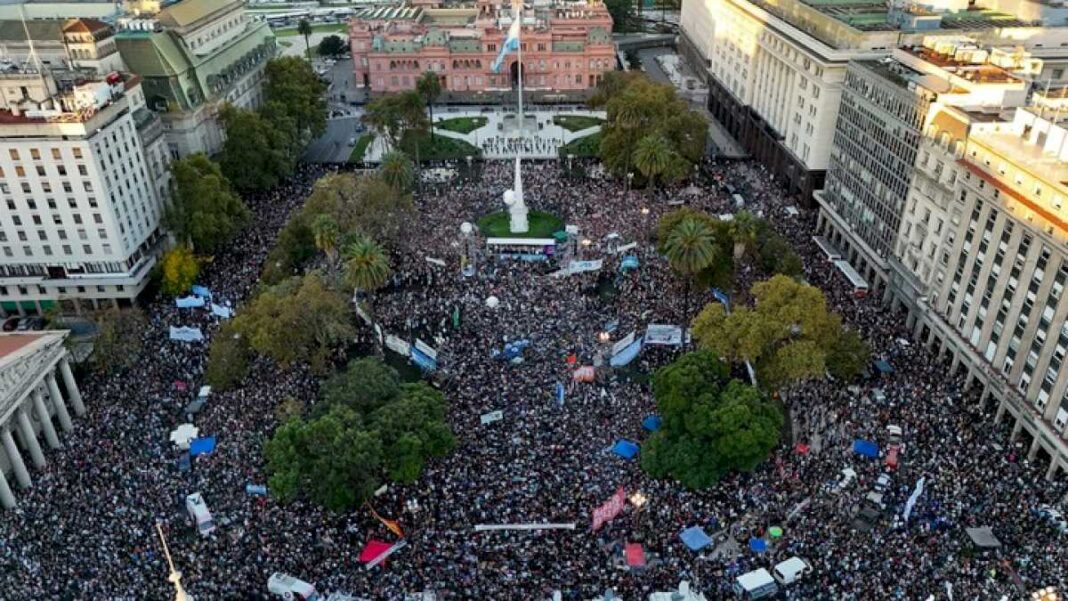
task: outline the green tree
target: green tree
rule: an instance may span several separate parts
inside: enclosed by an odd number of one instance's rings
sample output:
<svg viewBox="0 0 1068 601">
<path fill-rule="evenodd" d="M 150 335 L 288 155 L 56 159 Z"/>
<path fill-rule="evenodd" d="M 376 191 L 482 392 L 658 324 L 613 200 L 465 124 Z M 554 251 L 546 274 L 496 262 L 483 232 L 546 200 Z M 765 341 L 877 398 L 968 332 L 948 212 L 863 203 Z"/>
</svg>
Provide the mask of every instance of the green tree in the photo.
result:
<svg viewBox="0 0 1068 601">
<path fill-rule="evenodd" d="M 284 503 L 305 496 L 334 512 L 353 509 L 368 499 L 383 481 L 388 480 L 405 483 L 417 480 L 427 460 L 448 453 L 456 444 L 446 420 L 446 405 L 442 393 L 423 383 L 399 384 L 397 373 L 374 358 L 351 362 L 346 370 L 326 382 L 317 415 L 305 422 L 295 416 L 278 428 L 265 447 L 271 494 Z"/>
<path fill-rule="evenodd" d="M 339 57 L 345 53 L 348 49 L 347 45 L 341 37 L 337 35 L 328 35 L 320 43 L 318 49 L 318 54 L 322 56 L 331 57 Z"/>
<path fill-rule="evenodd" d="M 332 215 L 323 213 L 316 216 L 312 223 L 311 228 L 316 248 L 325 254 L 330 264 L 332 265 L 336 264 L 338 253 L 338 245 L 340 241 L 341 234 L 339 225 Z"/>
<path fill-rule="evenodd" d="M 403 244 L 407 231 L 415 217 L 414 204 L 410 195 L 396 190 L 380 176 L 360 176 L 350 173 L 340 173 L 325 176 L 317 181 L 301 213 L 301 219 L 311 222 L 320 214 L 330 215 L 339 225 L 342 241 L 355 235 L 372 239 L 392 249 L 398 248 Z"/>
<path fill-rule="evenodd" d="M 707 305 L 693 321 L 693 334 L 700 347 L 709 349 L 732 362 L 750 361 L 756 368 L 761 383 L 770 388 L 794 381 L 822 376 L 826 370 L 826 356 L 841 334 L 841 318 L 828 310 L 822 292 L 781 274 L 751 287 L 754 306 L 735 306 L 729 316 L 718 302 Z"/>
<path fill-rule="evenodd" d="M 199 272 L 199 265 L 191 250 L 187 246 L 179 245 L 164 254 L 160 261 L 161 269 L 161 290 L 164 295 L 177 296 L 189 291 L 195 282 Z"/>
<path fill-rule="evenodd" d="M 392 148 L 403 148 L 410 144 L 402 144 L 406 137 L 418 136 L 427 130 L 429 126 L 422 97 L 417 90 L 378 96 L 366 105 L 362 121 L 384 137 Z"/>
<path fill-rule="evenodd" d="M 433 120 L 433 105 L 442 92 L 442 86 L 438 75 L 431 71 L 426 71 L 416 82 L 416 89 L 423 99 L 429 112 L 429 117 L 428 124 L 430 133 L 432 140 L 434 137 Z"/>
<path fill-rule="evenodd" d="M 684 163 L 679 155 L 673 150 L 665 137 L 657 134 L 644 136 L 638 140 L 633 157 L 634 165 L 647 180 L 649 192 L 655 191 L 657 180 L 671 181 L 680 177 L 684 170 Z"/>
<path fill-rule="evenodd" d="M 92 363 L 95 369 L 102 374 L 108 374 L 131 367 L 138 359 L 143 346 L 142 335 L 148 327 L 148 320 L 139 308 L 113 309 L 96 312 L 93 318 L 96 327 L 96 334 L 93 340 Z"/>
<path fill-rule="evenodd" d="M 281 231 L 275 246 L 268 254 L 264 262 L 264 271 L 261 279 L 268 285 L 276 284 L 296 273 L 301 266 L 314 257 L 317 250 L 313 233 L 307 217 L 299 214 L 291 219 Z"/>
<path fill-rule="evenodd" d="M 760 266 L 765 273 L 772 274 L 781 274 L 796 278 L 803 273 L 803 265 L 800 258 L 790 245 L 788 241 L 772 229 L 765 220 L 759 220 L 757 227 L 756 246 Z"/>
<path fill-rule="evenodd" d="M 828 372 L 837 380 L 848 382 L 856 378 L 871 364 L 872 358 L 871 348 L 855 329 L 845 328 L 832 346 L 826 357 L 826 364 Z"/>
<path fill-rule="evenodd" d="M 291 162 L 291 142 L 284 128 L 278 129 L 258 112 L 226 105 L 220 113 L 220 120 L 226 129 L 227 137 L 219 157 L 219 165 L 222 172 L 233 186 L 244 192 L 264 191 L 275 187 L 282 178 L 290 174 L 293 166 Z"/>
<path fill-rule="evenodd" d="M 663 248 L 664 254 L 673 270 L 685 280 L 686 292 L 684 308 L 687 321 L 690 314 L 690 296 L 695 277 L 699 274 L 715 265 L 719 250 L 715 236 L 715 232 L 705 221 L 693 218 L 688 218 L 680 221 L 667 235 Z M 684 322 L 683 331 L 687 330 Z"/>
<path fill-rule="evenodd" d="M 305 58 L 310 61 L 311 60 L 310 45 L 310 35 L 314 32 L 309 21 L 305 19 L 301 19 L 298 23 L 297 32 L 304 37 L 306 48 Z"/>
<path fill-rule="evenodd" d="M 401 394 L 401 382 L 397 371 L 377 358 L 361 358 L 350 362 L 345 370 L 337 373 L 324 383 L 321 390 L 322 406 L 328 408 L 339 404 L 347 406 L 361 414 L 368 414 L 397 399 Z"/>
<path fill-rule="evenodd" d="M 317 271 L 302 277 L 292 277 L 266 289 L 256 296 L 232 322 L 235 329 L 248 343 L 251 349 L 268 356 L 285 366 L 300 360 L 306 360 L 318 371 L 325 370 L 334 351 L 347 345 L 355 334 L 346 297 L 329 288 Z"/>
<path fill-rule="evenodd" d="M 242 201 L 231 191 L 229 183 L 222 174 L 218 166 L 204 155 L 197 153 L 171 163 L 173 194 L 173 200 L 166 219 L 168 225 L 180 241 L 203 253 L 210 253 L 226 242 L 243 227 L 249 218 L 249 211 Z"/>
<path fill-rule="evenodd" d="M 226 323 L 212 339 L 207 363 L 205 369 L 205 381 L 217 391 L 223 391 L 231 389 L 241 382 L 248 373 L 249 348 L 247 342 L 231 323 Z"/>
<path fill-rule="evenodd" d="M 414 180 L 414 171 L 412 161 L 403 153 L 392 149 L 384 155 L 379 166 L 379 175 L 384 182 L 388 184 L 399 193 L 408 192 Z"/>
<path fill-rule="evenodd" d="M 641 465 L 652 477 L 676 479 L 690 488 L 698 489 L 712 486 L 728 473 L 736 471 L 751 471 L 765 459 L 777 443 L 784 419 L 780 407 L 766 400 L 758 390 L 739 381 L 730 379 L 728 367 L 720 362 L 711 350 L 699 350 L 682 356 L 675 362 L 656 370 L 653 379 L 653 393 L 664 425 L 643 444 Z"/>
<path fill-rule="evenodd" d="M 742 258 L 747 251 L 751 250 L 756 242 L 758 232 L 759 220 L 751 213 L 745 210 L 741 210 L 734 214 L 733 219 L 730 223 L 730 231 L 734 246 L 734 258 L 737 260 Z"/>
<path fill-rule="evenodd" d="M 705 153 L 708 124 L 701 115 L 690 110 L 686 102 L 678 98 L 673 86 L 653 83 L 645 74 L 639 72 L 607 73 L 588 103 L 594 108 L 604 108 L 608 116 L 601 132 L 600 154 L 605 166 L 615 175 L 623 177 L 637 166 L 635 154 L 641 140 L 649 136 L 660 137 L 679 159 L 672 161 L 670 175 L 674 178 L 680 177 L 691 171 L 693 163 L 701 159 Z"/>
<path fill-rule="evenodd" d="M 606 0 L 605 5 L 613 19 L 613 32 L 622 33 L 632 31 L 632 23 L 634 16 L 634 4 L 633 0 Z"/>
<path fill-rule="evenodd" d="M 274 115 L 285 115 L 291 120 L 302 148 L 308 141 L 325 133 L 327 110 L 325 96 L 326 86 L 312 68 L 309 62 L 301 60 L 297 57 L 280 57 L 268 61 L 265 71 L 267 79 L 264 88 L 265 105 L 279 107 L 274 111 Z"/>
<path fill-rule="evenodd" d="M 346 246 L 344 250 L 346 281 L 357 290 L 369 293 L 376 291 L 385 285 L 390 274 L 389 260 L 382 248 L 372 241 L 367 239 L 360 239 Z"/>
</svg>

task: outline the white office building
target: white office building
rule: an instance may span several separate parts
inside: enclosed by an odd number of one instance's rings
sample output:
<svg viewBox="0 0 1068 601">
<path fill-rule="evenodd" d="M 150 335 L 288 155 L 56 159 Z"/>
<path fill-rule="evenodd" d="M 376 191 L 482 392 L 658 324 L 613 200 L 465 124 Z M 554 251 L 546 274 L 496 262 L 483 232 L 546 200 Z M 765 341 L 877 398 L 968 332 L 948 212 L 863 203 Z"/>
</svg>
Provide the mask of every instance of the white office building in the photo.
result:
<svg viewBox="0 0 1068 601">
<path fill-rule="evenodd" d="M 114 73 L 109 76 L 87 75 L 83 72 L 27 70 L 0 75 L 0 200 L 0 308 L 7 313 L 39 313 L 58 303 L 67 311 L 79 312 L 88 307 L 128 303 L 142 290 L 165 238 L 161 225 L 169 183 L 168 156 L 159 119 L 146 109 L 139 76 Z"/>
</svg>

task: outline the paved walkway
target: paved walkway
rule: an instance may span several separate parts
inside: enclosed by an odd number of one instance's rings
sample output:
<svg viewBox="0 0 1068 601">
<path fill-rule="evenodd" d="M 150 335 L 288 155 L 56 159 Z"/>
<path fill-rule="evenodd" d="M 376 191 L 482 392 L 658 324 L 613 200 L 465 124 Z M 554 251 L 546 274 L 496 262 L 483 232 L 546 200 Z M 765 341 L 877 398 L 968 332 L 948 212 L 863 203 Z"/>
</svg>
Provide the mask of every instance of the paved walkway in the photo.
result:
<svg viewBox="0 0 1068 601">
<path fill-rule="evenodd" d="M 605 111 L 592 111 L 584 109 L 564 109 L 539 106 L 525 112 L 525 126 L 521 131 L 516 125 L 515 112 L 486 111 L 482 108 L 449 111 L 442 114 L 435 113 L 435 123 L 462 117 L 481 117 L 487 119 L 486 125 L 467 134 L 435 128 L 436 135 L 465 141 L 482 150 L 483 158 L 492 160 L 509 159 L 516 157 L 516 148 L 522 144 L 524 148 L 522 154 L 524 158 L 551 159 L 559 157 L 559 148 L 573 140 L 593 134 L 600 130 L 600 125 L 575 132 L 570 131 L 553 123 L 553 117 L 561 115 L 576 115 L 605 118 Z M 365 154 L 365 161 L 377 162 L 388 149 L 383 139 L 379 136 Z"/>
</svg>

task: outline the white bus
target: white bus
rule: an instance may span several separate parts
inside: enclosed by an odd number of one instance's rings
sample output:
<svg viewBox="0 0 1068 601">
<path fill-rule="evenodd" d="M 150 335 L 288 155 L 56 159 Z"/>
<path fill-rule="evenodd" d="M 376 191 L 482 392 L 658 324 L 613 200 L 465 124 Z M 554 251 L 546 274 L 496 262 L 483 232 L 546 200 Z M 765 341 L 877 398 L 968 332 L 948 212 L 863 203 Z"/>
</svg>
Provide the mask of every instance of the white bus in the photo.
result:
<svg viewBox="0 0 1068 601">
<path fill-rule="evenodd" d="M 842 260 L 837 260 L 833 262 L 840 272 L 846 277 L 853 289 L 854 296 L 858 298 L 862 298 L 866 296 L 869 288 L 865 279 L 850 265 L 848 261 Z"/>
</svg>

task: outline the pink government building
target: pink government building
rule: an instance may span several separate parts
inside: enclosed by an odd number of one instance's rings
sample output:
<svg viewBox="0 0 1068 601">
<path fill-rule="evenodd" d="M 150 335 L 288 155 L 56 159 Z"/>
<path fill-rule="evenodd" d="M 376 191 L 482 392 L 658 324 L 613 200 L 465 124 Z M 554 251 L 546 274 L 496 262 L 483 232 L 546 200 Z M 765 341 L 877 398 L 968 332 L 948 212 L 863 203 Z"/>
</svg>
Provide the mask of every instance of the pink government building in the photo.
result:
<svg viewBox="0 0 1068 601">
<path fill-rule="evenodd" d="M 372 92 L 393 92 L 411 89 L 419 77 L 428 70 L 438 74 L 444 89 L 450 92 L 493 92 L 511 89 L 516 83 L 519 71 L 516 52 L 507 56 L 498 74 L 491 69 L 511 22 L 510 3 L 497 0 L 479 0 L 473 5 L 444 7 L 439 0 L 410 0 L 401 6 L 367 8 L 356 12 L 349 24 L 349 35 L 357 85 L 369 87 Z M 534 0 L 525 8 L 521 33 L 524 89 L 534 91 L 577 92 L 596 86 L 604 74 L 616 68 L 616 54 L 611 35 L 613 20 L 601 1 Z"/>
</svg>

